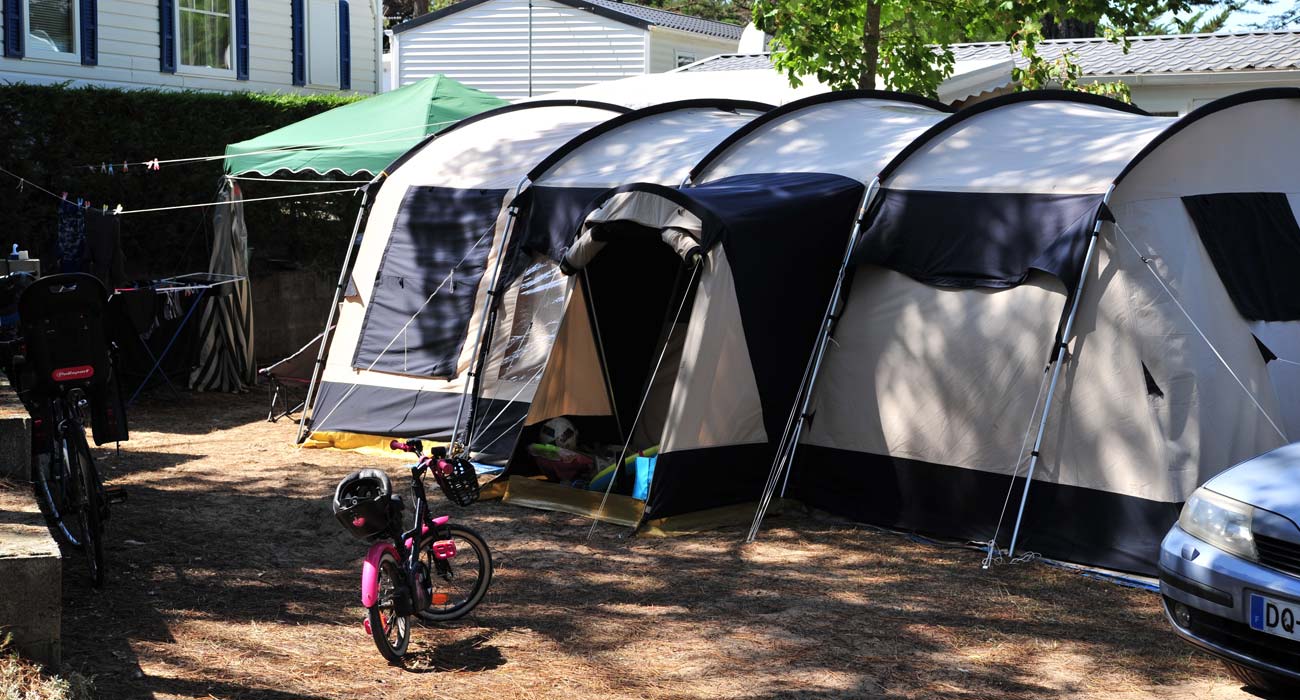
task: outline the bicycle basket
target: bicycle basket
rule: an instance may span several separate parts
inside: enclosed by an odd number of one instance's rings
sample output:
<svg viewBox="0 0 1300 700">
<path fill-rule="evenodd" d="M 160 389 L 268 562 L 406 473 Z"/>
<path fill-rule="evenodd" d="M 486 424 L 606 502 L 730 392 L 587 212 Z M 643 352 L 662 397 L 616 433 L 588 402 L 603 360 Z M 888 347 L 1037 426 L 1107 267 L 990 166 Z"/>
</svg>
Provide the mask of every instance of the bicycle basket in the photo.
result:
<svg viewBox="0 0 1300 700">
<path fill-rule="evenodd" d="M 469 506 L 477 500 L 479 495 L 479 486 L 477 473 L 473 465 L 468 459 L 460 458 L 440 460 L 434 466 L 433 472 L 437 483 L 448 500 L 461 507 Z"/>
</svg>

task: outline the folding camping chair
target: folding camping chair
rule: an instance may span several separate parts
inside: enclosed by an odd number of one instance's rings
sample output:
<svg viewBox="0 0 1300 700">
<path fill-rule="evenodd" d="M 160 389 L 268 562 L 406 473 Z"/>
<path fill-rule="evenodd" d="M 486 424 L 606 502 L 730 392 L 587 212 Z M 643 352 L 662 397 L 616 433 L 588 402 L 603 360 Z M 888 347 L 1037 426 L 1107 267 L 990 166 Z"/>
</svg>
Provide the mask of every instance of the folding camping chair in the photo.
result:
<svg viewBox="0 0 1300 700">
<path fill-rule="evenodd" d="M 289 416 L 304 409 L 306 389 L 311 381 L 316 359 L 320 356 L 322 343 L 326 344 L 324 352 L 328 353 L 329 341 L 332 336 L 333 326 L 327 331 L 320 334 L 289 356 L 269 366 L 259 370 L 258 375 L 267 379 L 271 396 L 267 422 L 276 422 L 279 418 Z M 289 390 L 291 386 L 302 387 L 305 397 L 290 408 L 289 399 Z M 283 406 L 283 410 L 277 413 L 277 403 Z"/>
</svg>

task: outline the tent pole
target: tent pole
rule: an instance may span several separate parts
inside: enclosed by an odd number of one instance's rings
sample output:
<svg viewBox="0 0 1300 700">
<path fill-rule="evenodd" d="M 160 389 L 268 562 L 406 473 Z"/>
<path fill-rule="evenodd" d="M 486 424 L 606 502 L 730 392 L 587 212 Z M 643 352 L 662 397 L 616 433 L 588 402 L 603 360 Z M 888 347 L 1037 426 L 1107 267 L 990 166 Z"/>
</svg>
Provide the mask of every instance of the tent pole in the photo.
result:
<svg viewBox="0 0 1300 700">
<path fill-rule="evenodd" d="M 305 439 L 307 432 L 306 426 L 310 409 L 314 407 L 313 401 L 316 397 L 316 391 L 325 360 L 326 350 L 329 345 L 330 333 L 335 321 L 338 309 L 350 274 L 357 237 L 367 209 L 370 187 L 382 177 L 386 177 L 386 173 L 381 173 L 361 188 L 362 194 L 358 212 L 356 217 L 339 277 L 336 286 L 324 329 L 324 333 L 304 402 L 296 443 L 301 444 Z"/>
<path fill-rule="evenodd" d="M 487 307 L 483 326 L 476 337 L 470 368 L 457 411 L 453 428 L 451 445 L 457 445 L 460 435 L 461 417 L 466 415 L 465 409 L 468 396 L 472 393 L 477 404 L 481 387 L 481 375 L 484 371 L 487 359 L 485 355 L 490 344 L 500 305 L 498 285 L 508 245 L 516 224 L 519 210 L 516 202 L 527 181 L 525 176 L 517 183 L 508 212 L 508 217 L 487 291 L 486 300 Z M 464 446 L 468 449 L 473 437 L 474 410 L 472 406 L 466 421 Z"/>
<path fill-rule="evenodd" d="M 754 542 L 776 489 L 777 481 L 781 480 L 781 495 L 784 496 L 793 460 L 807 415 L 814 386 L 821 367 L 841 302 L 844 284 L 852 255 L 859 237 L 867 210 L 879 189 L 879 178 L 873 178 L 863 195 L 850 233 L 845 251 L 814 347 L 813 352 L 796 396 L 766 484 L 745 542 Z"/>
<path fill-rule="evenodd" d="M 1052 364 L 1052 373 L 1030 458 L 1025 484 L 1008 550 L 1008 558 L 1013 558 L 1032 480 L 1037 466 L 1051 408 L 1058 383 L 1067 355 L 1072 332 L 1099 237 L 1104 220 L 1100 211 L 1090 237 L 1079 279 L 1075 289 L 1069 312 L 1061 328 L 1055 355 Z M 1111 184 L 1102 199 L 1102 208 L 1107 206 L 1115 186 Z M 990 543 L 991 549 L 996 544 Z"/>
</svg>

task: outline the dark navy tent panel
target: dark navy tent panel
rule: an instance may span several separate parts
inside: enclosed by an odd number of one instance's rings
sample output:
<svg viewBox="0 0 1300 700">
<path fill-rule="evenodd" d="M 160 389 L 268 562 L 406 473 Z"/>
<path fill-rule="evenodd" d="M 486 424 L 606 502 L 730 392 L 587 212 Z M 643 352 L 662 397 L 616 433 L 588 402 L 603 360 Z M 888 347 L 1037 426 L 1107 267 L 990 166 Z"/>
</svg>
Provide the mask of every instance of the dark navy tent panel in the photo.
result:
<svg viewBox="0 0 1300 700">
<path fill-rule="evenodd" d="M 1247 319 L 1261 321 L 1300 321 L 1300 229 L 1286 194 L 1255 192 L 1194 195 L 1182 199 L 1213 264 L 1237 310 Z"/>
<path fill-rule="evenodd" d="M 993 193 L 882 189 L 873 204 L 870 224 L 859 240 L 853 261 L 857 264 L 871 263 L 895 270 L 935 286 L 1007 288 L 1021 284 L 1033 268 L 1055 276 L 1072 290 L 1078 280 L 1089 237 L 1101 208 L 1102 194 Z"/>
<path fill-rule="evenodd" d="M 865 188 L 857 180 L 831 175 L 798 173 L 794 174 L 736 176 L 685 191 L 726 224 L 721 243 L 732 272 L 746 342 L 763 408 L 765 430 L 774 439 L 782 434 L 826 309 Z"/>
<path fill-rule="evenodd" d="M 561 259 L 568 246 L 573 240 L 596 199 L 609 188 L 535 186 L 526 191 L 522 205 L 527 211 L 522 232 L 518 240 L 525 251 L 541 254 L 557 261 Z"/>
<path fill-rule="evenodd" d="M 1008 487 L 1018 494 L 1024 487 L 1024 477 L 1017 477 L 1013 486 L 1006 475 L 881 455 L 802 444 L 791 475 L 787 495 L 807 505 L 862 522 L 973 541 L 987 540 L 996 528 L 1000 513 L 996 504 L 1005 504 Z M 1152 576 L 1162 538 L 1178 517 L 1182 504 L 1153 501 L 1133 496 L 1036 480 L 1027 505 L 1017 551 L 1051 552 L 1053 557 Z M 1018 502 L 1013 499 L 1007 506 L 1004 522 L 1014 522 Z M 998 542 L 1007 547 L 1011 529 L 1003 527 Z"/>
<path fill-rule="evenodd" d="M 450 441 L 458 421 L 457 414 L 461 406 L 461 394 L 457 392 L 433 392 L 368 385 L 349 384 L 325 381 L 320 384 L 318 399 L 309 422 L 311 430 L 317 432 L 338 431 L 392 437 L 412 438 L 417 437 L 443 441 Z M 476 452 L 483 449 L 484 453 L 475 458 L 486 463 L 504 461 L 513 445 L 523 419 L 529 408 L 528 402 L 480 399 L 480 410 L 500 418 L 494 423 L 500 427 L 483 431 L 472 447 Z"/>
<path fill-rule="evenodd" d="M 410 188 L 403 199 L 380 265 L 353 362 L 353 367 L 411 375 L 448 378 L 454 376 L 491 246 L 496 223 L 506 191 L 497 189 L 469 190 L 422 186 Z"/>
<path fill-rule="evenodd" d="M 781 435 L 821 323 L 865 188 L 859 181 L 834 175 L 794 173 L 742 175 L 683 190 L 654 189 L 698 215 L 704 224 L 705 246 L 721 247 L 731 268 L 747 349 L 754 372 L 766 431 L 772 441 Z M 657 465 L 646 516 L 656 518 L 757 499 L 773 449 L 769 443 L 662 454 Z"/>
</svg>

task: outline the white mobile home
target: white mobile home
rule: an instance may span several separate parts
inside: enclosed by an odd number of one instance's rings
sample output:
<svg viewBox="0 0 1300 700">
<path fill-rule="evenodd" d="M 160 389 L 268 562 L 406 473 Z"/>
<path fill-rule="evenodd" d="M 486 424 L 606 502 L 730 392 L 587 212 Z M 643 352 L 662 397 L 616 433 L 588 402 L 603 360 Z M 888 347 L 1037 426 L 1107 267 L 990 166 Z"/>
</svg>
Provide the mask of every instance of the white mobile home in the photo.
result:
<svg viewBox="0 0 1300 700">
<path fill-rule="evenodd" d="M 292 92 L 378 92 L 382 79 L 382 29 L 380 0 L 290 0 L 276 3 L 267 0 L 2 0 L 0 19 L 0 80 L 12 82 L 93 84 L 107 87 Z"/>
<path fill-rule="evenodd" d="M 736 51 L 744 27 L 614 0 L 466 0 L 409 21 L 392 29 L 393 82 L 397 88 L 440 73 L 467 85 L 507 99 L 517 100 L 570 88 L 642 74 L 666 72 L 712 55 Z"/>
</svg>

